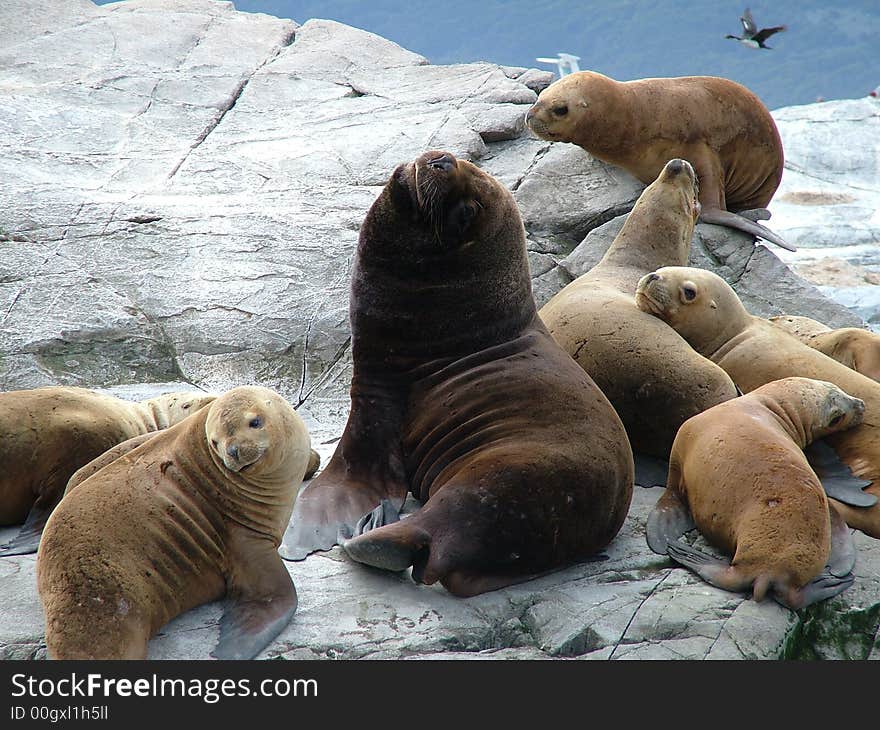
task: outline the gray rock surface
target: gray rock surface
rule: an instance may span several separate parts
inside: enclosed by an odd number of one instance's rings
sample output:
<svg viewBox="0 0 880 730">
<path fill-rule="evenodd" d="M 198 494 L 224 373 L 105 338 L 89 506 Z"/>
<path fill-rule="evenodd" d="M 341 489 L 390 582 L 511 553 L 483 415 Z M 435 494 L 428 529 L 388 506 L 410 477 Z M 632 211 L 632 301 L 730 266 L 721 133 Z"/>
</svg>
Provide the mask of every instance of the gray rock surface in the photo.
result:
<svg viewBox="0 0 880 730">
<path fill-rule="evenodd" d="M 132 399 L 187 387 L 218 391 L 253 381 L 276 389 L 298 406 L 326 463 L 347 415 L 350 368 L 347 311 L 349 269 L 361 219 L 394 167 L 430 148 L 445 148 L 482 166 L 511 189 L 524 216 L 536 299 L 541 304 L 601 256 L 641 189 L 639 182 L 570 145 L 548 144 L 524 133 L 523 114 L 549 80 L 547 72 L 480 63 L 440 67 L 376 35 L 320 19 L 298 24 L 264 15 L 238 13 L 230 3 L 203 0 L 138 0 L 98 7 L 85 0 L 44 0 L 37 13 L 29 0 L 0 3 L 0 173 L 4 195 L 0 226 L 0 386 L 5 390 L 58 383 L 102 387 Z M 292 623 L 262 656 L 408 658 L 768 658 L 782 656 L 876 656 L 880 559 L 873 540 L 860 540 L 857 585 L 840 598 L 798 614 L 714 589 L 646 549 L 642 526 L 659 490 L 638 490 L 628 521 L 603 561 L 587 563 L 519 586 L 467 600 L 454 599 L 439 587 L 416 586 L 404 575 L 384 575 L 352 564 L 337 550 L 288 565 L 300 593 L 300 607 Z M 734 232 L 701 224 L 694 239 L 694 261 L 729 278 L 752 310 L 765 315 L 786 309 L 842 324 L 858 320 L 794 274 L 771 251 Z M 0 560 L 0 657 L 45 655 L 33 556 Z M 165 626 L 150 646 L 152 657 L 206 657 L 216 639 L 219 606 L 210 604 Z"/>
</svg>

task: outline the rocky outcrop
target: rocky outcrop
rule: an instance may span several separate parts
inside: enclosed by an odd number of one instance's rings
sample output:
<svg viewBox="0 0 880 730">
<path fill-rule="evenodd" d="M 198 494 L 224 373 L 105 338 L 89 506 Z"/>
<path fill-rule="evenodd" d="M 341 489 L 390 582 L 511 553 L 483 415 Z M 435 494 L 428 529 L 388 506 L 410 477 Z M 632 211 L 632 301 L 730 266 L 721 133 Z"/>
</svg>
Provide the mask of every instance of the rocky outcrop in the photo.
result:
<svg viewBox="0 0 880 730">
<path fill-rule="evenodd" d="M 545 72 L 479 63 L 440 67 L 380 37 L 326 20 L 292 21 L 234 11 L 232 4 L 207 0 L 136 0 L 98 7 L 85 0 L 46 0 L 35 13 L 28 0 L 8 0 L 0 6 L 0 174 L 5 184 L 0 229 L 0 388 L 11 389 L 58 383 L 114 388 L 135 398 L 154 388 L 222 390 L 246 382 L 274 387 L 299 407 L 326 462 L 347 415 L 350 368 L 347 308 L 349 267 L 362 218 L 394 166 L 434 147 L 474 161 L 512 189 L 525 221 L 536 300 L 541 304 L 600 257 L 643 185 L 572 146 L 538 141 L 523 131 L 524 112 L 552 77 Z M 867 657 L 880 603 L 874 545 L 860 542 L 858 589 L 801 616 L 713 589 L 646 549 L 643 522 L 659 490 L 638 490 L 630 518 L 604 559 L 510 589 L 462 601 L 442 591 L 352 565 L 336 550 L 289 566 L 302 600 L 295 620 L 264 656 L 309 657 L 774 657 L 826 652 Z M 755 313 L 796 312 L 842 326 L 860 319 L 791 272 L 772 251 L 730 230 L 700 224 L 694 240 L 694 262 L 726 276 Z M 33 578 L 33 557 L 0 561 L 0 656 L 41 656 L 42 619 Z M 215 640 L 219 606 L 206 606 L 168 625 L 150 647 L 154 657 L 205 657 Z M 821 618 L 831 611 L 842 625 L 857 615 L 863 639 L 839 649 L 840 632 Z M 791 238 L 780 210 L 773 228 Z"/>
</svg>

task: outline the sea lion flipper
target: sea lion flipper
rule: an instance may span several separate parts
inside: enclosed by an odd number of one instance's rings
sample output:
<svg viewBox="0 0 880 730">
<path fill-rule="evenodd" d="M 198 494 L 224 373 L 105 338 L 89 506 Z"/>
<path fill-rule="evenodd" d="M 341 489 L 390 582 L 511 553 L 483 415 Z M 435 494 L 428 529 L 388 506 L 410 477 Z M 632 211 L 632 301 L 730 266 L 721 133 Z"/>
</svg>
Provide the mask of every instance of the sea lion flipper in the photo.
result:
<svg viewBox="0 0 880 730">
<path fill-rule="evenodd" d="M 746 590 L 754 581 L 730 563 L 701 551 L 678 540 L 669 540 L 667 547 L 667 554 L 678 563 L 694 572 L 710 584 L 725 590 L 736 592 Z"/>
<path fill-rule="evenodd" d="M 765 208 L 756 208 L 754 209 L 736 211 L 738 212 L 736 214 L 749 220 L 756 222 L 763 220 L 769 220 L 771 217 L 771 212 Z"/>
<path fill-rule="evenodd" d="M 799 610 L 814 603 L 827 599 L 839 594 L 851 586 L 855 580 L 852 572 L 842 576 L 837 576 L 827 570 L 821 573 L 815 578 L 800 589 L 778 590 L 774 587 L 771 596 L 780 604 L 792 610 Z"/>
<path fill-rule="evenodd" d="M 854 507 L 871 507 L 876 504 L 878 500 L 877 496 L 863 491 L 866 487 L 871 486 L 872 482 L 855 477 L 849 467 L 841 461 L 835 450 L 825 440 L 819 439 L 810 444 L 804 451 L 810 465 L 820 480 L 827 496 Z"/>
<path fill-rule="evenodd" d="M 258 655 L 289 623 L 297 608 L 297 593 L 289 573 L 275 551 L 267 548 L 249 551 L 245 558 L 240 552 L 234 556 L 239 570 L 230 580 L 222 618 L 219 625 L 220 635 L 218 644 L 210 654 L 219 659 L 251 659 Z"/>
<path fill-rule="evenodd" d="M 321 461 L 320 456 L 314 449 L 310 449 L 310 454 L 307 468 L 303 478 L 304 481 L 312 478 L 319 469 Z"/>
<path fill-rule="evenodd" d="M 634 452 L 635 478 L 635 484 L 642 487 L 648 488 L 656 486 L 666 486 L 667 477 L 669 469 L 669 461 L 651 456 L 647 454 Z"/>
<path fill-rule="evenodd" d="M 0 547 L 0 558 L 35 553 L 38 549 L 44 527 L 53 508 L 46 509 L 35 504 L 30 511 L 25 522 L 12 540 Z"/>
<path fill-rule="evenodd" d="M 400 510 L 387 498 L 381 500 L 380 504 L 374 509 L 363 516 L 356 524 L 353 531 L 353 537 L 363 534 L 371 530 L 399 521 L 400 517 Z"/>
<path fill-rule="evenodd" d="M 740 230 L 773 243 L 789 251 L 797 251 L 796 247 L 786 241 L 766 227 L 759 223 L 732 212 L 724 210 L 704 207 L 700 214 L 700 221 L 707 223 L 721 225 Z"/>
<path fill-rule="evenodd" d="M 852 535 L 846 523 L 834 506 L 829 503 L 829 512 L 831 520 L 831 551 L 827 567 L 828 571 L 835 576 L 840 577 L 846 576 L 853 570 L 856 559 L 856 552 Z"/>
<path fill-rule="evenodd" d="M 669 544 L 695 527 L 695 523 L 687 507 L 673 490 L 667 489 L 649 514 L 646 527 L 646 534 L 647 542 L 651 550 L 659 554 L 667 554 Z"/>
</svg>

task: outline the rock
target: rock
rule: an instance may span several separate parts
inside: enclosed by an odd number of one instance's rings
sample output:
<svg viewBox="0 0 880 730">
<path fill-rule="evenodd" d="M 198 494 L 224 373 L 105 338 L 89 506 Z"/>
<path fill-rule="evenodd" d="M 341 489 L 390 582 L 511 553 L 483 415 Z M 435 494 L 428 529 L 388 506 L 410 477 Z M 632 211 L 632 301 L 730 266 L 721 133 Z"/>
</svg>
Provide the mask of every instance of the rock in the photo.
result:
<svg viewBox="0 0 880 730">
<path fill-rule="evenodd" d="M 101 388 L 132 400 L 192 388 L 218 392 L 246 382 L 274 387 L 298 407 L 326 464 L 346 420 L 351 370 L 347 308 L 351 260 L 364 214 L 396 165 L 432 148 L 444 148 L 483 167 L 511 189 L 523 213 L 536 299 L 540 305 L 602 255 L 643 185 L 572 146 L 535 140 L 523 127 L 523 116 L 553 73 L 480 63 L 440 66 L 373 34 L 324 19 L 298 24 L 207 0 L 136 0 L 97 7 L 86 0 L 44 0 L 36 12 L 27 0 L 0 3 L 0 172 L 5 186 L 0 221 L 0 388 L 9 389 L 68 383 Z M 646 548 L 643 523 L 660 490 L 637 490 L 625 528 L 599 559 L 518 586 L 466 600 L 349 562 L 339 549 L 287 565 L 299 589 L 300 607 L 290 626 L 262 655 L 267 658 L 751 658 L 878 655 L 867 637 L 878 622 L 880 559 L 871 540 L 860 540 L 857 585 L 832 603 L 799 614 L 716 590 Z M 791 272 L 768 250 L 736 232 L 700 224 L 694 240 L 694 262 L 722 273 L 758 313 L 771 314 L 783 306 L 842 325 L 856 319 Z M 43 621 L 35 585 L 33 555 L 0 560 L 0 657 L 44 658 Z M 216 641 L 220 607 L 214 603 L 189 612 L 162 629 L 149 648 L 153 658 L 205 658 Z M 842 172 L 820 199 L 806 186 L 784 205 L 835 211 L 870 182 L 869 169 L 859 168 L 853 186 Z M 856 113 L 869 133 L 873 119 L 861 104 L 843 116 L 849 146 L 858 148 Z M 859 632 L 855 640 L 841 640 L 849 626 Z M 790 120 L 814 113 L 803 107 Z M 832 106 L 825 127 L 836 124 Z M 18 530 L 4 527 L 0 541 Z"/>
</svg>

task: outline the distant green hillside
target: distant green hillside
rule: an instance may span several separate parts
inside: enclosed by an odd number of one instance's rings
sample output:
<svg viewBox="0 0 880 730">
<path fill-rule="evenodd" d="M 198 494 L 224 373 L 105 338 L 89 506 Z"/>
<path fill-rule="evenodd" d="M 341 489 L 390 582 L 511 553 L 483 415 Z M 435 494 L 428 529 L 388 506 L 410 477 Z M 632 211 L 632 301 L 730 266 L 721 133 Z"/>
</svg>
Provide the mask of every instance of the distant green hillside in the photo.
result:
<svg viewBox="0 0 880 730">
<path fill-rule="evenodd" d="M 767 41 L 774 50 L 751 50 L 723 37 L 728 33 L 740 34 L 739 17 L 747 2 L 724 0 L 622 0 L 615 2 L 540 0 L 503 2 L 497 0 L 234 0 L 237 9 L 290 17 L 301 23 L 312 17 L 330 18 L 375 32 L 427 57 L 435 64 L 487 60 L 503 64 L 543 67 L 533 59 L 562 51 L 581 56 L 581 68 L 591 68 L 621 80 L 652 76 L 691 75 L 721 75 L 743 83 L 757 93 L 770 108 L 814 102 L 819 96 L 829 99 L 863 97 L 880 83 L 880 0 L 779 0 L 748 3 L 759 27 L 787 24 L 789 29 Z"/>
</svg>

